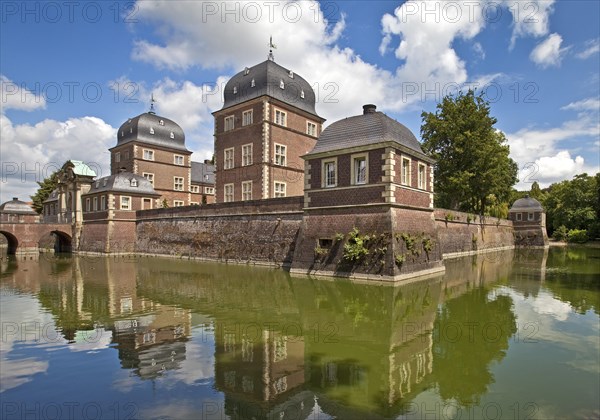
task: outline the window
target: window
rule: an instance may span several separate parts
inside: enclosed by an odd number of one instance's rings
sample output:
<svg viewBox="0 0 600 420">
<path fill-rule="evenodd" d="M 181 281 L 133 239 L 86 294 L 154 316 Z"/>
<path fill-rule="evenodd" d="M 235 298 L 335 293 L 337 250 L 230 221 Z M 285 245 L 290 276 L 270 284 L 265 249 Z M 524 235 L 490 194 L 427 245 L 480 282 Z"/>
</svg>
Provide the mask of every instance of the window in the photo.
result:
<svg viewBox="0 0 600 420">
<path fill-rule="evenodd" d="M 517 221 L 521 221 L 522 219 L 522 214 L 520 213 L 516 213 L 516 219 Z"/>
<path fill-rule="evenodd" d="M 117 163 L 121 161 L 121 159 L 120 152 L 116 152 L 115 155 L 115 162 L 117 162 Z"/>
<path fill-rule="evenodd" d="M 137 187 L 138 185 L 137 179 L 133 178 L 130 181 L 130 186 L 133 187 Z"/>
<path fill-rule="evenodd" d="M 276 165 L 285 166 L 286 164 L 286 146 L 278 144 L 275 144 L 275 163 Z"/>
<path fill-rule="evenodd" d="M 143 159 L 153 161 L 154 159 L 154 151 L 152 150 L 144 149 L 143 152 Z"/>
<path fill-rule="evenodd" d="M 224 150 L 224 169 L 230 169 L 234 168 L 234 148 L 229 148 Z"/>
<path fill-rule="evenodd" d="M 426 189 L 426 165 L 419 163 L 418 166 L 418 188 L 421 189 Z"/>
<path fill-rule="evenodd" d="M 153 187 L 154 185 L 154 174 L 152 173 L 142 173 L 143 177 L 147 179 L 150 183 Z"/>
<path fill-rule="evenodd" d="M 174 203 L 174 207 L 179 207 L 184 206 L 184 201 L 178 200 L 174 200 L 173 205 Z"/>
<path fill-rule="evenodd" d="M 108 185 L 107 184 L 107 178 L 104 178 L 102 184 L 104 186 Z"/>
<path fill-rule="evenodd" d="M 255 79 L 252 79 L 251 82 L 251 87 L 255 87 Z"/>
<path fill-rule="evenodd" d="M 233 130 L 234 126 L 234 116 L 229 116 L 224 118 L 224 131 L 228 131 Z"/>
<path fill-rule="evenodd" d="M 305 95 L 304 90 L 301 90 L 300 95 L 300 96 L 303 100 L 305 97 Z"/>
<path fill-rule="evenodd" d="M 214 195 L 214 187 L 204 187 L 204 193 L 210 195 Z"/>
<path fill-rule="evenodd" d="M 280 79 L 280 88 L 283 89 L 285 88 L 285 84 L 283 80 L 284 79 Z"/>
<path fill-rule="evenodd" d="M 316 124 L 309 121 L 307 123 L 307 134 L 312 136 L 316 136 L 317 134 L 317 128 Z"/>
<path fill-rule="evenodd" d="M 364 155 L 352 156 L 352 165 L 353 165 L 351 169 L 352 173 L 352 182 L 354 185 L 367 184 L 368 175 L 367 156 L 365 153 Z"/>
<path fill-rule="evenodd" d="M 159 123 L 159 125 L 164 126 L 164 120 L 160 120 Z"/>
<path fill-rule="evenodd" d="M 244 71 L 244 75 L 248 75 L 250 71 L 251 70 L 247 67 L 245 67 Z"/>
<path fill-rule="evenodd" d="M 182 177 L 174 177 L 174 190 L 177 191 L 183 191 L 184 189 L 184 178 Z"/>
<path fill-rule="evenodd" d="M 93 211 L 98 211 L 98 197 L 96 196 L 97 197 L 93 197 Z"/>
<path fill-rule="evenodd" d="M 242 115 L 242 125 L 244 126 L 249 125 L 253 123 L 253 110 L 247 110 L 249 111 L 244 111 Z"/>
<path fill-rule="evenodd" d="M 290 70 L 288 74 L 289 77 L 293 79 L 294 78 L 294 74 L 293 71 Z"/>
<path fill-rule="evenodd" d="M 410 186 L 410 163 L 411 163 L 410 159 L 403 157 L 402 156 L 401 165 L 401 184 Z"/>
<path fill-rule="evenodd" d="M 324 161 L 322 170 L 323 178 L 323 187 L 335 187 L 337 183 L 337 173 L 336 168 L 337 164 L 336 160 L 331 160 L 329 161 Z"/>
<path fill-rule="evenodd" d="M 129 160 L 129 152 L 127 149 L 124 153 L 124 160 Z"/>
<path fill-rule="evenodd" d="M 151 126 L 149 131 L 151 135 L 152 133 L 152 135 L 155 134 L 154 130 Z"/>
<path fill-rule="evenodd" d="M 198 185 L 192 185 L 190 189 L 190 192 L 193 193 L 199 193 L 200 191 L 200 189 Z"/>
<path fill-rule="evenodd" d="M 234 201 L 234 185 L 232 184 L 228 184 L 224 185 L 224 201 L 226 202 L 230 202 Z"/>
<path fill-rule="evenodd" d="M 131 198 L 127 196 L 121 196 L 120 199 L 120 209 L 123 210 L 131 210 Z"/>
<path fill-rule="evenodd" d="M 252 165 L 252 144 L 247 144 L 242 146 L 242 166 L 247 166 Z"/>
<path fill-rule="evenodd" d="M 107 209 L 106 202 L 106 196 L 102 195 L 104 196 L 101 196 L 101 205 L 100 210 L 105 210 Z"/>
<path fill-rule="evenodd" d="M 534 219 L 534 213 L 529 212 L 528 215 L 528 221 L 533 221 Z"/>
<path fill-rule="evenodd" d="M 90 212 L 90 198 L 86 198 L 86 212 Z"/>
<path fill-rule="evenodd" d="M 174 155 L 174 164 L 177 165 L 183 166 L 184 164 L 184 156 L 180 155 Z"/>
<path fill-rule="evenodd" d="M 233 89 L 233 94 L 237 94 L 238 91 L 237 86 L 234 86 Z"/>
<path fill-rule="evenodd" d="M 278 110 L 275 110 L 275 123 L 282 126 L 286 126 L 286 112 Z"/>
<path fill-rule="evenodd" d="M 142 203 L 142 210 L 145 209 L 152 209 L 152 199 L 148 198 L 143 198 Z"/>
<path fill-rule="evenodd" d="M 242 200 L 246 201 L 251 200 L 252 200 L 252 181 L 245 181 L 243 182 L 242 183 Z"/>
<path fill-rule="evenodd" d="M 170 132 L 170 138 L 173 139 L 175 138 L 175 136 L 173 132 Z"/>
<path fill-rule="evenodd" d="M 279 197 L 286 197 L 286 184 L 282 182 L 275 182 L 274 185 L 274 197 L 278 198 Z"/>
</svg>

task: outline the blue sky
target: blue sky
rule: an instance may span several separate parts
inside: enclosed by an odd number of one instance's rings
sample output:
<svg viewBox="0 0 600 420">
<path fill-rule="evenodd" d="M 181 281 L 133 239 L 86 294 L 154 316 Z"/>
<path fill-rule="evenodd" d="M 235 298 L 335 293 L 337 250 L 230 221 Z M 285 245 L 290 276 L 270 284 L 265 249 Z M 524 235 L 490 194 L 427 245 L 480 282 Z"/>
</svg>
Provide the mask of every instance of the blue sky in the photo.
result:
<svg viewBox="0 0 600 420">
<path fill-rule="evenodd" d="M 222 107 L 221 86 L 236 72 L 267 59 L 269 37 L 273 35 L 276 61 L 306 78 L 318 94 L 317 112 L 330 122 L 360 113 L 363 103 L 371 103 L 410 128 L 419 137 L 422 111 L 433 111 L 442 95 L 475 86 L 487 95 L 499 129 L 505 133 L 520 169 L 520 188 L 527 188 L 536 179 L 543 187 L 582 172 L 598 172 L 600 143 L 600 1 L 510 1 L 410 2 L 392 1 L 351 2 L 275 1 L 236 2 L 154 1 L 136 2 L 38 2 L 4 1 L 0 3 L 1 151 L 2 171 L 0 201 L 16 196 L 26 198 L 35 192 L 36 182 L 68 159 L 87 161 L 101 175 L 108 174 L 109 148 L 116 144 L 116 130 L 124 120 L 148 110 L 150 93 L 154 92 L 159 114 L 177 121 L 186 131 L 187 145 L 196 161 L 212 156 L 212 112 Z"/>
</svg>

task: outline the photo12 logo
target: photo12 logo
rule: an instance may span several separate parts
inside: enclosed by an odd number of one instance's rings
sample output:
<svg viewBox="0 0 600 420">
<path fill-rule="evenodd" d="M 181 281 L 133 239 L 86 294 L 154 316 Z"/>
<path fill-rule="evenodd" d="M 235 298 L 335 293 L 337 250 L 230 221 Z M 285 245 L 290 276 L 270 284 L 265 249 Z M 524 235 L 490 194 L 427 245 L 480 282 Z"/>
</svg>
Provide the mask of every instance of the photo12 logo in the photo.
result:
<svg viewBox="0 0 600 420">
<path fill-rule="evenodd" d="M 14 22 L 23 24 L 30 23 L 48 23 L 52 24 L 63 23 L 76 23 L 80 22 L 94 24 L 104 20 L 120 23 L 132 24 L 138 22 L 137 16 L 139 11 L 139 5 L 135 2 L 67 1 L 0 1 L 1 20 L 3 24 Z"/>
</svg>

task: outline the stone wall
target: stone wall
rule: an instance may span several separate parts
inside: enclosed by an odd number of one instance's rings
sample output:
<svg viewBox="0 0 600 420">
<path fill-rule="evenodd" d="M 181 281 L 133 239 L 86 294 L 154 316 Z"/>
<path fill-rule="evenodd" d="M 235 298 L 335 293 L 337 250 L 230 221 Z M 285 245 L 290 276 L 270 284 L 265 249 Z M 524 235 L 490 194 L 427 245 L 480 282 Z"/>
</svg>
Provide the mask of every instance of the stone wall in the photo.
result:
<svg viewBox="0 0 600 420">
<path fill-rule="evenodd" d="M 302 219 L 302 197 L 288 197 L 288 198 L 213 204 L 199 207 L 197 206 L 150 210 L 137 212 L 138 218 L 136 229 L 136 253 L 157 254 L 231 262 L 282 265 L 290 265 L 297 235 Z"/>
<path fill-rule="evenodd" d="M 444 258 L 455 257 L 488 251 L 492 249 L 510 248 L 515 246 L 513 223 L 509 220 L 490 217 L 481 217 L 477 215 L 439 208 L 434 211 L 438 236 Z"/>
</svg>

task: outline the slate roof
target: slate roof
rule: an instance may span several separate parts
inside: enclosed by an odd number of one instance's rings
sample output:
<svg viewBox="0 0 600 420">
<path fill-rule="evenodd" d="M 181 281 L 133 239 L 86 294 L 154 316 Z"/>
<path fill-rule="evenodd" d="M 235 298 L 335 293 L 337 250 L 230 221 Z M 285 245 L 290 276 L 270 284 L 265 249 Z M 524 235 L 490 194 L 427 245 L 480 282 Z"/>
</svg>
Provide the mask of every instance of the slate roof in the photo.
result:
<svg viewBox="0 0 600 420">
<path fill-rule="evenodd" d="M 154 189 L 151 183 L 145 177 L 127 172 L 122 172 L 120 173 L 98 179 L 93 182 L 89 191 L 86 195 L 103 192 L 113 192 L 136 194 L 160 196 Z"/>
<path fill-rule="evenodd" d="M 183 130 L 178 124 L 171 120 L 157 115 L 150 112 L 148 112 L 129 119 L 121 125 L 117 133 L 117 144 L 115 147 L 129 142 L 136 141 L 142 142 L 150 145 L 154 145 L 189 152 L 185 145 L 185 135 Z M 152 135 L 151 131 L 155 132 Z"/>
<path fill-rule="evenodd" d="M 511 212 L 520 211 L 544 211 L 544 210 L 540 202 L 534 198 L 528 196 L 516 200 L 513 204 L 510 210 Z"/>
<path fill-rule="evenodd" d="M 215 185 L 215 169 L 214 165 L 207 163 L 197 162 L 191 161 L 191 182 L 199 184 L 201 183 Z"/>
<path fill-rule="evenodd" d="M 372 111 L 359 115 L 346 118 L 335 122 L 328 126 L 320 135 L 314 148 L 308 155 L 380 143 L 383 142 L 395 142 L 415 152 L 421 157 L 426 157 L 419 142 L 412 132 L 405 126 L 381 112 Z"/>
<path fill-rule="evenodd" d="M 285 68 L 271 60 L 267 60 L 252 67 L 247 68 L 233 76 L 227 83 L 224 90 L 224 109 L 261 96 L 267 95 L 305 111 L 313 115 L 318 116 L 315 110 L 315 94 L 311 86 L 306 80 L 289 69 Z M 283 81 L 283 90 L 279 85 Z"/>
<path fill-rule="evenodd" d="M 0 213 L 21 214 L 28 214 L 37 215 L 37 213 L 32 209 L 30 205 L 25 202 L 18 200 L 15 196 L 13 199 L 4 203 L 0 205 Z"/>
</svg>

